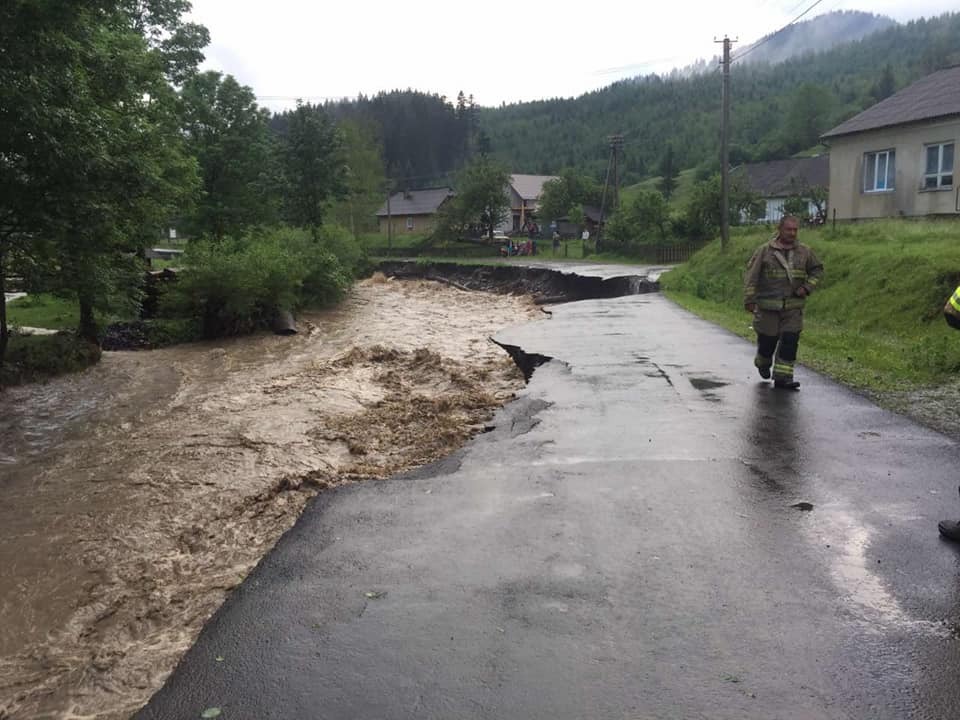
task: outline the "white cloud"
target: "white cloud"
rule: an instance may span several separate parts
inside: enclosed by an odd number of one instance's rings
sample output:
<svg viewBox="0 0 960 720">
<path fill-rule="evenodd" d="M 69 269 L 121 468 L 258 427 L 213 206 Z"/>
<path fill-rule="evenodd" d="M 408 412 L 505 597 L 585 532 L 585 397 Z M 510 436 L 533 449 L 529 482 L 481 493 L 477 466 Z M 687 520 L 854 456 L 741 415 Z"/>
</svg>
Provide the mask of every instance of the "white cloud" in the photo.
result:
<svg viewBox="0 0 960 720">
<path fill-rule="evenodd" d="M 579 94 L 636 74 L 660 72 L 720 53 L 714 41 L 727 34 L 746 45 L 784 25 L 810 5 L 811 0 L 731 0 L 727 3 L 624 3 L 619 0 L 596 0 L 576 8 L 545 0 L 490 0 L 482 5 L 458 6 L 439 0 L 354 0 L 342 3 L 306 3 L 296 0 L 273 0 L 268 4 L 235 3 L 224 0 L 194 0 L 193 19 L 209 27 L 212 39 L 204 67 L 231 74 L 265 100 L 261 103 L 274 109 L 293 104 L 293 98 L 353 97 L 385 90 L 412 88 L 453 97 L 462 89 L 483 105 Z M 956 0 L 923 0 L 908 5 L 902 0 L 872 0 L 871 12 L 888 14 L 899 21 L 949 11 Z M 849 0 L 824 0 L 809 16 L 835 9 L 849 9 Z"/>
</svg>

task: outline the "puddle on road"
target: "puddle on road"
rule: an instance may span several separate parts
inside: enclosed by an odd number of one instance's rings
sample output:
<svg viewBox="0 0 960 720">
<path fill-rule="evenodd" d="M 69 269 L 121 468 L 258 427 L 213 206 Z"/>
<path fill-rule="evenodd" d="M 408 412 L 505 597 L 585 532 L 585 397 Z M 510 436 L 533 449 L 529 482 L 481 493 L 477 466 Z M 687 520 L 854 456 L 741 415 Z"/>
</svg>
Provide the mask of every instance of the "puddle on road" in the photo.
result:
<svg viewBox="0 0 960 720">
<path fill-rule="evenodd" d="M 495 410 L 523 386 L 523 376 L 502 350 L 486 338 L 504 327 L 543 316 L 527 298 L 464 292 L 432 282 L 387 282 L 381 278 L 360 282 L 340 308 L 300 318 L 301 335 L 288 337 L 267 335 L 137 353 L 106 353 L 102 364 L 85 373 L 0 394 L 0 526 L 4 536 L 0 548 L 0 718 L 126 718 L 157 690 L 211 613 L 298 516 L 309 498 L 324 488 L 366 478 L 384 478 L 444 456 L 484 426 Z"/>
<path fill-rule="evenodd" d="M 688 377 L 690 384 L 696 389 L 702 391 L 707 391 L 727 386 L 729 383 L 716 380 L 704 377 Z"/>
</svg>

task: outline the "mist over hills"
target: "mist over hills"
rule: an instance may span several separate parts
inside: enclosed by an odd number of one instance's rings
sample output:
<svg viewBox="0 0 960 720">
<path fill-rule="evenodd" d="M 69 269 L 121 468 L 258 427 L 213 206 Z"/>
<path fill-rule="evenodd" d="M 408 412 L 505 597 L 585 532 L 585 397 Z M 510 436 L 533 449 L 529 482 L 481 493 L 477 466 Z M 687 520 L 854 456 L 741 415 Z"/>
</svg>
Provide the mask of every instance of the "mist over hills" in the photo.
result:
<svg viewBox="0 0 960 720">
<path fill-rule="evenodd" d="M 857 41 L 871 34 L 899 24 L 889 17 L 854 10 L 832 12 L 788 26 L 757 41 L 734 51 L 733 56 L 735 60 L 752 64 L 764 63 L 775 64 L 804 54 L 822 52 L 842 44 Z"/>
</svg>

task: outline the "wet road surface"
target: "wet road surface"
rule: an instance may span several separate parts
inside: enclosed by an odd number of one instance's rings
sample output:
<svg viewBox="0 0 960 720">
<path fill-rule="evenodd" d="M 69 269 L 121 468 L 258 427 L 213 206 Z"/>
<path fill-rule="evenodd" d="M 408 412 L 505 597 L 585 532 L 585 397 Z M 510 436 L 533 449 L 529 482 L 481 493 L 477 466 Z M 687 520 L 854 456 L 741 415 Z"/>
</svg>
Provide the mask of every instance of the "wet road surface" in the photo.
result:
<svg viewBox="0 0 960 720">
<path fill-rule="evenodd" d="M 567 718 L 856 719 L 949 718 L 960 714 L 960 551 L 937 536 L 936 520 L 958 514 L 958 445 L 801 368 L 799 394 L 774 391 L 754 374 L 752 345 L 681 310 L 657 294 L 557 305 L 550 320 L 499 333 L 496 339 L 554 359 L 537 370 L 524 393 L 495 417 L 495 427 L 452 457 L 393 482 L 346 487 L 321 494 L 212 619 L 165 686 L 136 718 L 190 718 L 217 707 L 223 718 Z"/>
</svg>

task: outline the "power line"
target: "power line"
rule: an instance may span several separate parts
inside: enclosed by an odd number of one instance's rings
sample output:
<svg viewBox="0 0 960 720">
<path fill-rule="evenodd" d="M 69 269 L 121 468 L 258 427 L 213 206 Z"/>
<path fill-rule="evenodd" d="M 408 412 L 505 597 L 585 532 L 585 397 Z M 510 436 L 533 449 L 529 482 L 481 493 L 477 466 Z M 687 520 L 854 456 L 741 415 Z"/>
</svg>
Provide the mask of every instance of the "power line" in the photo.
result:
<svg viewBox="0 0 960 720">
<path fill-rule="evenodd" d="M 747 55 L 771 40 L 779 33 L 788 27 L 794 24 L 806 15 L 817 6 L 823 2 L 823 0 L 815 0 L 809 7 L 791 21 L 773 33 L 770 34 L 732 59 L 730 63 L 737 62 Z"/>
</svg>

